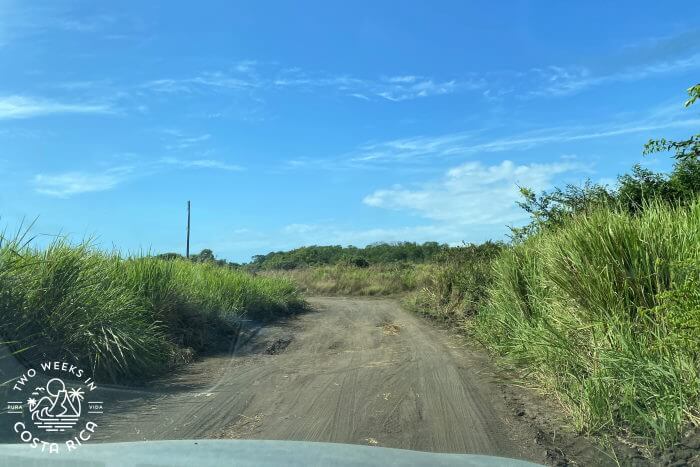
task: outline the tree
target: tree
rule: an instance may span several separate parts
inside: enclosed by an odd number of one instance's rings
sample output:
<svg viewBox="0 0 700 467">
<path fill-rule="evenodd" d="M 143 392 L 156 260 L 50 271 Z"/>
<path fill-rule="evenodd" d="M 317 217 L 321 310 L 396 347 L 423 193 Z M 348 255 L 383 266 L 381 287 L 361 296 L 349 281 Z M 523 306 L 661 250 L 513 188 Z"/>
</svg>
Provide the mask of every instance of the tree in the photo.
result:
<svg viewBox="0 0 700 467">
<path fill-rule="evenodd" d="M 516 204 L 530 215 L 530 222 L 522 227 L 510 227 L 512 240 L 521 241 L 545 228 L 554 228 L 562 225 L 572 216 L 590 209 L 605 205 L 610 205 L 614 200 L 614 194 L 605 186 L 587 181 L 581 186 L 569 184 L 562 188 L 557 187 L 551 192 L 543 192 L 539 195 L 527 187 L 521 187 L 520 192 L 524 200 Z"/>
<path fill-rule="evenodd" d="M 169 252 L 167 253 L 160 254 L 156 256 L 157 258 L 167 260 L 182 259 L 185 257 L 182 255 L 177 253 Z"/>
<path fill-rule="evenodd" d="M 646 143 L 644 150 L 644 155 L 660 152 L 672 151 L 675 152 L 675 158 L 679 160 L 697 160 L 700 156 L 700 134 L 696 134 L 687 139 L 678 141 L 668 140 L 664 139 L 654 140 L 653 139 Z M 694 104 L 700 97 L 700 83 L 691 87 L 687 90 L 689 98 L 685 103 L 686 108 Z"/>
<path fill-rule="evenodd" d="M 627 208 L 629 212 L 637 212 L 643 209 L 645 203 L 653 198 L 660 198 L 666 200 L 672 197 L 669 188 L 667 179 L 663 174 L 654 172 L 636 163 L 632 169 L 632 173 L 624 174 L 618 177 L 618 184 L 617 199 Z"/>
<path fill-rule="evenodd" d="M 215 261 L 215 257 L 212 250 L 210 249 L 203 249 L 199 254 L 191 255 L 191 261 L 196 262 L 213 262 Z"/>
</svg>

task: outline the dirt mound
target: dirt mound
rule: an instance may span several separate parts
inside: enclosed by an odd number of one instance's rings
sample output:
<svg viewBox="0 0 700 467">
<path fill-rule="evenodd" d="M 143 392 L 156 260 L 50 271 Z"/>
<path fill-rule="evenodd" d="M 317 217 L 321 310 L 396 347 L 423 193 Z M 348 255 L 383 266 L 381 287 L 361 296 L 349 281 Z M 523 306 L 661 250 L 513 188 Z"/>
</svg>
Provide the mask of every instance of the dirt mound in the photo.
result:
<svg viewBox="0 0 700 467">
<path fill-rule="evenodd" d="M 276 355 L 282 353 L 289 345 L 293 339 L 290 335 L 290 337 L 286 337 L 277 339 L 268 345 L 265 350 L 265 353 L 269 355 Z"/>
<path fill-rule="evenodd" d="M 392 324 L 387 324 L 383 325 L 383 334 L 386 335 L 398 335 L 401 329 L 397 324 L 390 323 Z"/>
</svg>

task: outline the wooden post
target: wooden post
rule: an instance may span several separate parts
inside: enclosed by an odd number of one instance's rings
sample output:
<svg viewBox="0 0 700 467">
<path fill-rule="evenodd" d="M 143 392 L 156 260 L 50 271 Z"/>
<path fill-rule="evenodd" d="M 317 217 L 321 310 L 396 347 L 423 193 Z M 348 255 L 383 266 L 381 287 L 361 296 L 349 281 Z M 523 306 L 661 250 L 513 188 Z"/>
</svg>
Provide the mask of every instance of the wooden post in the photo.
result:
<svg viewBox="0 0 700 467">
<path fill-rule="evenodd" d="M 187 204 L 187 222 L 186 243 L 186 258 L 188 258 L 189 260 L 190 254 L 190 202 L 188 199 Z"/>
</svg>

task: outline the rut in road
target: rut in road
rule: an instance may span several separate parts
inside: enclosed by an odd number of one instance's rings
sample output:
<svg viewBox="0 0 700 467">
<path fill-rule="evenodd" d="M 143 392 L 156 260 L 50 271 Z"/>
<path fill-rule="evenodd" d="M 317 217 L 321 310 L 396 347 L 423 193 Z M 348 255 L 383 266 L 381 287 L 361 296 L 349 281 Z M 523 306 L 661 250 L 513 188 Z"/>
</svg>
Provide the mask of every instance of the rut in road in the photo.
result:
<svg viewBox="0 0 700 467">
<path fill-rule="evenodd" d="M 315 310 L 262 328 L 250 339 L 236 348 L 232 354 L 208 357 L 190 366 L 178 375 L 158 381 L 150 390 L 118 393 L 100 425 L 99 441 L 124 441 L 195 438 L 233 438 L 298 440 L 366 444 L 438 452 L 478 453 L 520 458 L 534 458 L 517 439 L 521 434 L 508 422 L 509 416 L 488 376 L 479 371 L 481 357 L 421 318 L 403 310 L 395 301 L 386 299 L 312 298 L 310 302 Z"/>
</svg>

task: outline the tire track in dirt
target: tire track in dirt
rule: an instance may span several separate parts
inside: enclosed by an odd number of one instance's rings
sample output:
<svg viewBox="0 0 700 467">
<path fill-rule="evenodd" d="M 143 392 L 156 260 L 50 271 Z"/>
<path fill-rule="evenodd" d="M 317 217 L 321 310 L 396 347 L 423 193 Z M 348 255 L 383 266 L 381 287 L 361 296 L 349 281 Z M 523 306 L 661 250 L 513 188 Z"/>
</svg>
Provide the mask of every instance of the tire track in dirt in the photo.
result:
<svg viewBox="0 0 700 467">
<path fill-rule="evenodd" d="M 310 302 L 315 310 L 266 326 L 227 355 L 209 356 L 189 366 L 179 373 L 151 384 L 148 389 L 127 396 L 128 391 L 115 392 L 97 434 L 99 441 L 128 441 L 166 439 L 213 438 L 279 439 L 365 444 L 427 451 L 489 454 L 543 462 L 543 456 L 533 443 L 531 433 L 519 431 L 496 386 L 480 369 L 479 358 L 464 346 L 451 345 L 448 334 L 403 309 L 393 299 L 311 298 Z"/>
</svg>

